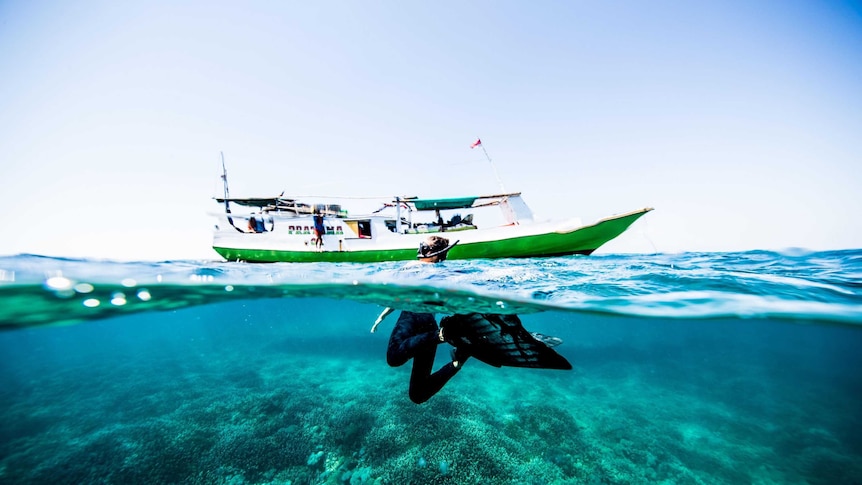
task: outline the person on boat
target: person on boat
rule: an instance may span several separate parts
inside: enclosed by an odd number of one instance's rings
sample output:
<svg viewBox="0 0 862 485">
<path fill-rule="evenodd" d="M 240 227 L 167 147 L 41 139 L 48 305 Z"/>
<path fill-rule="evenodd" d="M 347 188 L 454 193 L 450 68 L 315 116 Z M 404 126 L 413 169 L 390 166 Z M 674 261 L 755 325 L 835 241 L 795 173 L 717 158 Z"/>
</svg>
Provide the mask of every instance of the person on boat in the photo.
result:
<svg viewBox="0 0 862 485">
<path fill-rule="evenodd" d="M 261 213 L 257 213 L 250 216 L 248 222 L 248 232 L 261 233 L 266 232 L 266 227 L 264 218 Z"/>
<path fill-rule="evenodd" d="M 424 403 L 442 389 L 445 384 L 458 372 L 469 355 L 455 347 L 451 352 L 452 360 L 434 373 L 433 367 L 438 345 L 444 342 L 443 330 L 439 327 L 433 314 L 402 311 L 391 334 L 387 349 L 387 363 L 394 368 L 403 365 L 412 358 L 413 362 L 408 393 L 410 400 L 417 404 Z M 420 244 L 417 256 L 419 263 L 440 263 L 446 260 L 448 252 L 457 242 L 450 244 L 447 238 L 431 235 L 426 241 Z M 387 307 L 378 318 L 372 333 L 381 320 L 395 310 Z"/>
<path fill-rule="evenodd" d="M 316 212 L 313 216 L 314 225 L 313 227 L 313 231 L 315 242 L 316 247 L 318 251 L 322 250 L 323 242 L 323 236 L 326 232 L 324 222 L 324 216 L 320 212 Z"/>
<path fill-rule="evenodd" d="M 444 232 L 445 230 L 445 223 L 439 209 L 435 210 L 437 218 L 436 222 L 439 227 L 439 232 Z"/>
</svg>

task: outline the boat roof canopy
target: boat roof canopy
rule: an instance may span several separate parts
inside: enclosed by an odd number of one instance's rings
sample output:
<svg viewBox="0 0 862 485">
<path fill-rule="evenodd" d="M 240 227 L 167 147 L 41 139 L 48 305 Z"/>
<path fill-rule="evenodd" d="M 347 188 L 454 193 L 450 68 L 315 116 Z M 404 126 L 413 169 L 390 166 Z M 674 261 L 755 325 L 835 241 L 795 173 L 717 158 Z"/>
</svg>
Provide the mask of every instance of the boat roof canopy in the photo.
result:
<svg viewBox="0 0 862 485">
<path fill-rule="evenodd" d="M 409 200 L 408 202 L 413 204 L 417 210 L 431 210 L 454 209 L 472 207 L 475 201 L 479 197 L 462 197 L 458 198 L 430 199 L 417 199 Z"/>
<path fill-rule="evenodd" d="M 411 204 L 417 211 L 423 211 L 457 209 L 465 209 L 498 205 L 512 197 L 519 197 L 521 192 L 489 195 L 448 198 L 420 198 L 415 196 L 398 198 L 395 200 Z M 291 197 L 277 196 L 275 197 L 229 198 L 214 198 L 219 203 L 229 202 L 248 207 L 268 208 L 272 210 L 293 210 L 298 207 L 311 207 L 306 204 L 299 203 L 297 198 Z"/>
<path fill-rule="evenodd" d="M 425 199 L 414 197 L 405 197 L 403 201 L 413 205 L 416 210 L 440 210 L 470 208 L 498 204 L 509 197 L 520 196 L 520 192 L 516 193 L 512 193 L 483 196 L 460 197 L 454 198 Z"/>
<path fill-rule="evenodd" d="M 231 202 L 243 206 L 254 207 L 281 206 L 293 204 L 297 201 L 291 198 L 279 197 L 272 197 L 270 198 L 214 198 L 218 203 Z"/>
</svg>

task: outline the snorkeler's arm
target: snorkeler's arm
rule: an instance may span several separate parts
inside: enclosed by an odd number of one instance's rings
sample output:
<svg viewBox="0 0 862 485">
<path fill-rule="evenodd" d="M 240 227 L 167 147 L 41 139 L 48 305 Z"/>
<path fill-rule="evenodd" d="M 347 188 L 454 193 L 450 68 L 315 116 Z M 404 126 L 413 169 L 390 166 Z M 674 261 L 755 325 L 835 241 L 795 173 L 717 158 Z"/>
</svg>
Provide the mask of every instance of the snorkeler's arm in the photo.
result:
<svg viewBox="0 0 862 485">
<path fill-rule="evenodd" d="M 390 307 L 386 307 L 380 314 L 375 321 L 371 329 L 371 333 L 375 332 L 378 325 L 389 315 L 394 312 L 394 309 Z"/>
</svg>

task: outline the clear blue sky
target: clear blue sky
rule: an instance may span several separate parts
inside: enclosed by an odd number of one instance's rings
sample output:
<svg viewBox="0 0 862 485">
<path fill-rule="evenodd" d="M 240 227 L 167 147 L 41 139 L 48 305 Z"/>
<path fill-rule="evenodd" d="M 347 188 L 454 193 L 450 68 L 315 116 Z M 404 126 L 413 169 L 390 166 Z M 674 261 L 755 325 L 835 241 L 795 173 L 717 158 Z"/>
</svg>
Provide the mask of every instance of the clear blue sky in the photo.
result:
<svg viewBox="0 0 862 485">
<path fill-rule="evenodd" d="M 857 215 L 862 203 L 862 5 L 858 2 L 801 1 L 631 2 L 556 1 L 132 2 L 34 2 L 0 1 L 0 198 L 5 216 L 0 254 L 30 253 L 122 259 L 217 258 L 210 246 L 221 152 L 225 152 L 233 195 L 305 194 L 454 196 L 494 192 L 499 189 L 483 153 L 468 146 L 480 136 L 508 190 L 520 190 L 539 218 L 581 217 L 585 222 L 647 206 L 656 208 L 605 252 L 718 251 L 795 248 L 862 248 L 862 226 Z"/>
</svg>

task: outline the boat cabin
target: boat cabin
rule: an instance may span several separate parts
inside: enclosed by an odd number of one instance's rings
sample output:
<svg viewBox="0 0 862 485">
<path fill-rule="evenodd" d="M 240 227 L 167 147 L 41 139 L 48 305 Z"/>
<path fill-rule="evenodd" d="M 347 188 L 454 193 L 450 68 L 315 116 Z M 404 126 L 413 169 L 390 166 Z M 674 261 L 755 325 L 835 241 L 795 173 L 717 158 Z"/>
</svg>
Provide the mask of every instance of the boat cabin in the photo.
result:
<svg viewBox="0 0 862 485">
<path fill-rule="evenodd" d="M 524 221 L 532 221 L 532 213 L 520 197 L 520 192 L 487 196 L 429 199 L 414 197 L 396 197 L 393 202 L 384 203 L 382 208 L 366 216 L 352 216 L 338 204 L 308 204 L 293 198 L 280 196 L 269 198 L 216 198 L 217 202 L 224 204 L 230 217 L 229 203 L 258 209 L 249 214 L 233 218 L 244 218 L 249 224 L 237 226 L 235 222 L 230 221 L 239 232 L 256 233 L 284 231 L 289 234 L 310 235 L 314 232 L 314 216 L 322 216 L 326 235 L 341 235 L 362 239 L 375 238 L 377 231 L 399 234 L 417 234 L 464 231 L 477 229 L 474 219 L 473 209 L 495 206 L 502 208 L 506 224 L 517 224 Z M 393 209 L 395 213 L 387 215 L 382 212 Z M 451 214 L 444 217 L 440 211 L 447 211 Z"/>
</svg>

